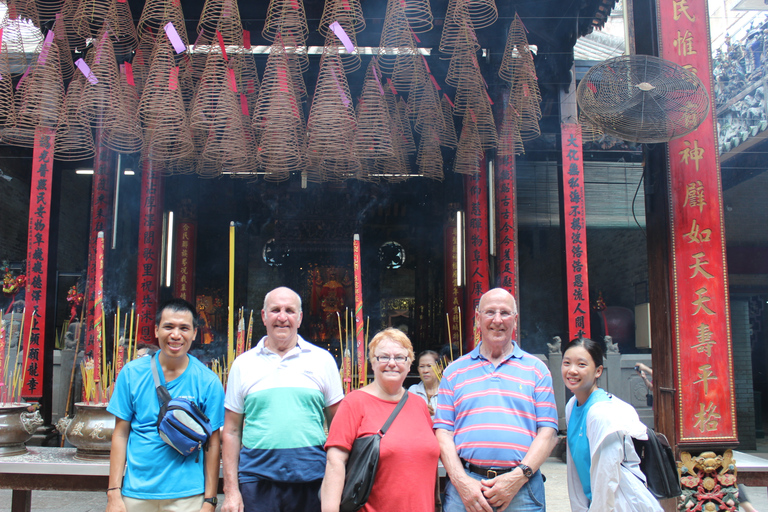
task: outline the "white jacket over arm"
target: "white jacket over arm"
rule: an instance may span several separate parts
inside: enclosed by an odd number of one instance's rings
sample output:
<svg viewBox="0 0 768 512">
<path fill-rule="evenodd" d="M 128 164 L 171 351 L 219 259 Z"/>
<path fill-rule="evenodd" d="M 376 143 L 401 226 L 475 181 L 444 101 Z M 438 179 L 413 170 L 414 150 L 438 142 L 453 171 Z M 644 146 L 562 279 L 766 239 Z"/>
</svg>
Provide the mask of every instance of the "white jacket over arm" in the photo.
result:
<svg viewBox="0 0 768 512">
<path fill-rule="evenodd" d="M 634 448 L 632 438 L 647 439 L 646 426 L 640 421 L 636 411 L 632 406 L 613 396 L 607 400 L 595 403 L 587 412 L 586 427 L 590 450 L 591 462 L 590 477 L 591 481 L 592 501 L 588 500 L 585 494 L 571 456 L 570 447 L 567 453 L 567 478 L 572 512 L 663 512 L 660 504 L 645 486 L 645 477 L 639 467 L 639 458 Z M 570 419 L 571 412 L 576 403 L 575 396 L 566 405 L 566 422 Z"/>
</svg>

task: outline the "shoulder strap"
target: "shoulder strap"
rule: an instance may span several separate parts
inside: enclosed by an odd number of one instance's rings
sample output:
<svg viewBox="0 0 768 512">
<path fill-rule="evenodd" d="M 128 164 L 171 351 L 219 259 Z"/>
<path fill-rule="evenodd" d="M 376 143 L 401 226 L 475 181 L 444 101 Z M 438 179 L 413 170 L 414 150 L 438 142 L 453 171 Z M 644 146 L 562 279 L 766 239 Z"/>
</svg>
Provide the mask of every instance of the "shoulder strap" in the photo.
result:
<svg viewBox="0 0 768 512">
<path fill-rule="evenodd" d="M 150 363 L 151 367 L 157 395 L 161 408 L 171 400 L 170 394 L 167 390 L 167 388 L 160 383 L 159 376 L 157 368 L 157 363 L 158 365 L 160 360 L 156 359 L 156 354 L 153 354 Z"/>
<path fill-rule="evenodd" d="M 409 392 L 405 391 L 404 395 L 402 397 L 384 425 L 380 430 L 381 435 L 384 435 L 396 417 L 407 401 Z"/>
</svg>

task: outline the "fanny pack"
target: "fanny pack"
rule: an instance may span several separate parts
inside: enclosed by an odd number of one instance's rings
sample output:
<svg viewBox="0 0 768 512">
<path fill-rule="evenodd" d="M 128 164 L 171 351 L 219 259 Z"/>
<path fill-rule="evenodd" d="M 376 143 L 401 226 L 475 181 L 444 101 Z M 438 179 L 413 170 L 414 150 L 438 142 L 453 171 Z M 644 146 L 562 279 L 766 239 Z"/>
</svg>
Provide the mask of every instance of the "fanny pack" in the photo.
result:
<svg viewBox="0 0 768 512">
<path fill-rule="evenodd" d="M 212 433 L 210 421 L 204 413 L 198 408 L 196 404 L 185 398 L 171 398 L 167 388 L 160 383 L 157 367 L 158 362 L 153 354 L 151 365 L 157 395 L 160 406 L 157 424 L 158 432 L 163 441 L 185 457 L 196 451 L 196 462 L 199 462 L 199 454 L 202 449 L 207 449 L 208 441 Z"/>
</svg>

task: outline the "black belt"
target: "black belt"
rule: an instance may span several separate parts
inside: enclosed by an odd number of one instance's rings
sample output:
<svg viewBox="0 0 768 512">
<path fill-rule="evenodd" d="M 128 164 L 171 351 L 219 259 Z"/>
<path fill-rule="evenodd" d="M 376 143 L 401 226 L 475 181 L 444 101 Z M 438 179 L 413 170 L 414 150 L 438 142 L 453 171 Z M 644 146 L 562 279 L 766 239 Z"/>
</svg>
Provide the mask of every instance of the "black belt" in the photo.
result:
<svg viewBox="0 0 768 512">
<path fill-rule="evenodd" d="M 513 470 L 517 467 L 516 465 L 512 467 L 502 468 L 494 468 L 482 466 L 478 466 L 470 463 L 463 459 L 460 459 L 464 467 L 470 472 L 484 476 L 486 478 L 494 478 L 499 475 L 507 473 Z"/>
</svg>

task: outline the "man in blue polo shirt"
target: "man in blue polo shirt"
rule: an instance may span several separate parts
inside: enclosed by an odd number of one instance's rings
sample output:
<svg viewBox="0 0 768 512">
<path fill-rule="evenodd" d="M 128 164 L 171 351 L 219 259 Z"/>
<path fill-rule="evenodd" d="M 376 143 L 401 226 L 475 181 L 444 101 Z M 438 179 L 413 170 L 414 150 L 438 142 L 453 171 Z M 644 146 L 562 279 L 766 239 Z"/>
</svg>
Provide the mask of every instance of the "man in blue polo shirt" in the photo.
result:
<svg viewBox="0 0 768 512">
<path fill-rule="evenodd" d="M 512 338 L 517 322 L 517 309 L 514 297 L 506 290 L 497 288 L 489 291 L 481 297 L 476 316 L 482 335 L 481 343 L 472 351 L 455 361 L 444 371 L 439 390 L 434 426 L 441 450 L 441 459 L 449 477 L 444 506 L 444 512 L 475 511 L 545 511 L 544 484 L 539 468 L 550 454 L 556 442 L 557 414 L 550 371 L 539 359 L 523 351 Z"/>
</svg>

